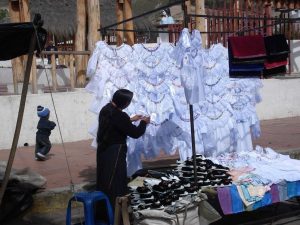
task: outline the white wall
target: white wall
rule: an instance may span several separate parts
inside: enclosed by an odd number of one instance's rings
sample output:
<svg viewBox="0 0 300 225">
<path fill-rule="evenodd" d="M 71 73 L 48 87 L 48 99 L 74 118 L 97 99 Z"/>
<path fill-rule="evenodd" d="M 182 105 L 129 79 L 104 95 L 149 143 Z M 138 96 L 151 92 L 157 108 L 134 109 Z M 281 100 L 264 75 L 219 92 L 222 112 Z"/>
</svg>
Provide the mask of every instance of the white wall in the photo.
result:
<svg viewBox="0 0 300 225">
<path fill-rule="evenodd" d="M 88 111 L 89 106 L 92 101 L 92 96 L 83 89 L 77 89 L 77 92 L 54 93 L 53 96 L 57 113 L 61 127 L 64 142 L 68 142 L 91 139 L 92 138 L 88 133 L 88 129 L 97 119 L 96 115 Z M 264 87 L 261 89 L 261 93 L 263 101 L 257 105 L 257 109 L 260 120 L 300 116 L 300 78 L 294 79 L 269 79 L 263 80 Z M 35 142 L 35 135 L 38 118 L 36 114 L 36 107 L 40 104 L 49 107 L 52 113 L 50 118 L 56 122 L 55 116 L 50 94 L 29 94 L 27 98 L 23 122 L 19 142 L 20 147 L 26 142 L 33 146 Z M 0 116 L 1 120 L 0 133 L 0 149 L 8 149 L 11 147 L 18 111 L 20 96 L 13 95 L 11 96 L 0 96 Z M 57 128 L 52 132 L 51 141 L 54 143 L 62 143 Z"/>
<path fill-rule="evenodd" d="M 260 120 L 263 120 L 289 117 L 300 116 L 300 76 L 299 78 L 281 79 L 268 79 L 262 80 L 264 86 L 261 90 L 262 102 L 257 105 L 257 110 Z"/>
<path fill-rule="evenodd" d="M 92 137 L 86 132 L 92 123 L 97 119 L 96 115 L 88 111 L 88 107 L 92 100 L 92 96 L 82 89 L 75 92 L 53 93 L 53 97 L 58 119 L 60 124 L 62 135 L 64 142 L 69 142 L 89 139 Z M 51 110 L 50 119 L 54 121 L 58 124 L 56 119 L 50 94 L 28 94 L 26 101 L 26 103 L 22 127 L 19 140 L 19 146 L 22 146 L 26 141 L 30 145 L 34 145 L 35 141 L 36 126 L 39 118 L 36 113 L 37 104 L 38 105 L 46 106 Z M 1 120 L 0 133 L 0 149 L 10 149 L 13 138 L 20 100 L 20 95 L 12 95 L 10 96 L 0 96 L 0 116 Z M 58 127 L 53 130 L 50 140 L 54 143 L 61 143 Z"/>
</svg>

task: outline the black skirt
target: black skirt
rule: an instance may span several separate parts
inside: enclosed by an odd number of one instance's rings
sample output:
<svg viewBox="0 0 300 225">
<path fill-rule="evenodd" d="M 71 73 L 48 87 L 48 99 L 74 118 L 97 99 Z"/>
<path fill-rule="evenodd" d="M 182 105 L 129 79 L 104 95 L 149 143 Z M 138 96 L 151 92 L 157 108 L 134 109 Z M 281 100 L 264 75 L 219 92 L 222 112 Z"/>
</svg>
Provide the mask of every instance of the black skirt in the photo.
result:
<svg viewBox="0 0 300 225">
<path fill-rule="evenodd" d="M 125 195 L 128 193 L 127 180 L 127 165 L 126 160 L 127 148 L 126 144 L 115 144 L 108 147 L 104 150 L 100 148 L 97 149 L 97 190 L 105 193 L 109 198 L 112 206 L 114 209 L 116 197 L 120 197 Z"/>
</svg>

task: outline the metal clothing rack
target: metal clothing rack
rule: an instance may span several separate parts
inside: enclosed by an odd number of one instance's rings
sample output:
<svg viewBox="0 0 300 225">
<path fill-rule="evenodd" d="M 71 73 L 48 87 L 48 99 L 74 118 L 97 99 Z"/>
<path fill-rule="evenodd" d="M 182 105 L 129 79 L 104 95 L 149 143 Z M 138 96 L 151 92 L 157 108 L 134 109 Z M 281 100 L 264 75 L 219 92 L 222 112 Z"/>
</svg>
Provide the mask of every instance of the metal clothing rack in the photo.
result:
<svg viewBox="0 0 300 225">
<path fill-rule="evenodd" d="M 158 33 L 180 33 L 176 31 L 174 32 L 173 32 L 153 30 L 142 30 L 136 29 L 131 30 L 121 29 L 114 29 L 113 27 L 136 19 L 141 18 L 148 15 L 176 5 L 181 5 L 182 7 L 183 12 L 184 16 L 183 15 L 184 21 L 184 27 L 188 27 L 188 22 L 187 9 L 185 4 L 186 0 L 179 0 L 172 3 L 166 5 L 146 12 L 141 14 L 110 25 L 97 29 L 101 32 L 103 39 L 108 30 L 116 31 L 131 32 L 139 32 Z M 196 157 L 196 151 L 195 140 L 193 112 L 193 105 L 189 105 L 190 120 L 191 132 L 192 147 L 194 172 L 194 179 L 195 185 L 197 182 L 197 178 Z"/>
</svg>

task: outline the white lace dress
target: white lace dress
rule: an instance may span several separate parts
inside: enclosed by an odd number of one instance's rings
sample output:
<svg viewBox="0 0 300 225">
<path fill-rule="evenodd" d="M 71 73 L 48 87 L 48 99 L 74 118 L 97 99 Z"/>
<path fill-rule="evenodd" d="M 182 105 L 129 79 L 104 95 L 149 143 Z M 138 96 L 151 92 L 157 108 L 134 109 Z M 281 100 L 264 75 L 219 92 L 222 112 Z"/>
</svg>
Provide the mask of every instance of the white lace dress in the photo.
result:
<svg viewBox="0 0 300 225">
<path fill-rule="evenodd" d="M 181 33 L 179 40 L 176 45 L 176 46 L 170 56 L 176 61 L 176 63 L 180 69 L 181 84 L 184 88 L 185 97 L 188 104 L 194 104 L 198 103 L 204 99 L 204 88 L 202 79 L 203 75 L 203 66 L 202 68 L 203 60 L 201 52 L 202 42 L 200 32 L 196 30 L 194 30 L 191 36 L 187 28 L 184 28 Z"/>
<path fill-rule="evenodd" d="M 199 106 L 201 110 L 201 120 L 206 124 L 207 132 L 203 134 L 204 155 L 208 156 L 212 156 L 214 157 L 225 152 L 231 151 L 231 146 L 235 143 L 236 130 L 236 126 L 231 106 L 226 99 L 226 86 L 229 81 L 228 66 L 228 53 L 226 48 L 220 44 L 216 44 L 203 51 L 203 58 L 205 93 L 206 100 L 203 104 Z"/>
<path fill-rule="evenodd" d="M 133 82 L 134 72 L 134 67 L 131 63 L 131 59 L 133 51 L 130 45 L 124 44 L 118 47 L 109 46 L 106 42 L 100 41 L 96 43 L 96 47 L 93 54 L 89 60 L 87 69 L 87 73 L 90 79 L 85 89 L 94 95 L 93 100 L 89 108 L 89 110 L 98 116 L 101 109 L 106 104 L 111 100 L 113 93 L 117 90 L 121 88 L 125 88 L 131 90 L 135 90 L 135 83 Z M 94 138 L 92 146 L 96 148 L 97 146 L 96 139 L 98 127 L 98 117 L 88 131 Z M 135 111 L 134 106 L 135 101 L 136 103 L 136 96 L 134 96 L 132 103 L 125 111 L 130 115 Z"/>
<path fill-rule="evenodd" d="M 233 112 L 233 116 L 236 121 L 237 130 L 236 143 L 233 147 L 234 151 L 240 152 L 241 151 L 252 151 L 253 147 L 252 142 L 251 130 L 254 137 L 258 137 L 260 134 L 260 125 L 255 106 L 257 102 L 260 98 L 258 91 L 261 86 L 260 84 L 260 80 L 256 78 L 249 79 L 230 79 L 227 88 L 227 99 L 231 105 Z"/>
</svg>

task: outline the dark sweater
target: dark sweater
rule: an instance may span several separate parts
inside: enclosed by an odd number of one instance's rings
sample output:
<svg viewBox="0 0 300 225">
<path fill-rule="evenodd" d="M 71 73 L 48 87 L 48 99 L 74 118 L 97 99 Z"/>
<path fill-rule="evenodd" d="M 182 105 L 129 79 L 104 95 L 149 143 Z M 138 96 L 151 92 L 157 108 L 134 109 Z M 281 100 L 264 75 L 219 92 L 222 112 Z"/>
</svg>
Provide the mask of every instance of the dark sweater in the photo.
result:
<svg viewBox="0 0 300 225">
<path fill-rule="evenodd" d="M 55 122 L 47 120 L 49 119 L 47 118 L 45 118 L 41 117 L 38 123 L 37 128 L 38 130 L 36 134 L 44 135 L 46 136 L 50 136 L 51 132 L 55 127 L 56 126 Z"/>
<path fill-rule="evenodd" d="M 127 136 L 137 139 L 145 133 L 146 127 L 146 122 L 142 120 L 138 126 L 133 125 L 129 117 L 126 113 L 121 111 L 115 107 L 110 103 L 109 103 L 101 109 L 99 116 L 99 126 L 98 130 L 97 137 L 98 146 L 101 146 L 101 148 L 105 148 L 113 144 L 126 144 Z"/>
</svg>

